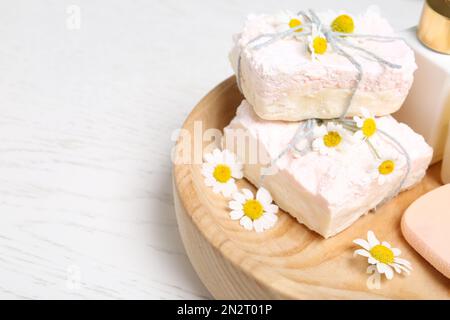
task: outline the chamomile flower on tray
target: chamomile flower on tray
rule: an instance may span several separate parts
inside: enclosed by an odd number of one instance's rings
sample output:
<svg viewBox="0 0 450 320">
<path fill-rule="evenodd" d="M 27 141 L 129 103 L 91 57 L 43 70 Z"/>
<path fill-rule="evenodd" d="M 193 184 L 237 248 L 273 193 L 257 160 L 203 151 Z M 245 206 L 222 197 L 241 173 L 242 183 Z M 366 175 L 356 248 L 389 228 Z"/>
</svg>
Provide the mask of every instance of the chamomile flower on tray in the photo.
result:
<svg viewBox="0 0 450 320">
<path fill-rule="evenodd" d="M 278 219 L 276 214 L 278 211 L 278 206 L 272 203 L 273 201 L 271 195 L 266 189 L 261 187 L 258 190 L 255 197 L 249 189 L 243 189 L 239 192 L 233 194 L 233 200 L 229 202 L 229 207 L 231 210 L 230 215 L 231 219 L 240 221 L 240 225 L 249 230 L 254 230 L 257 232 L 261 232 L 269 229 L 273 227 Z"/>
<path fill-rule="evenodd" d="M 237 159 L 235 155 L 228 150 L 224 150 L 214 149 L 212 153 L 207 154 L 203 157 L 205 161 L 202 166 L 202 173 L 206 185 L 212 188 L 214 193 L 220 193 L 229 198 L 237 189 L 235 179 L 240 179 L 243 177 L 242 164 Z"/>
<path fill-rule="evenodd" d="M 412 269 L 411 263 L 404 259 L 400 258 L 401 250 L 393 247 L 387 241 L 380 242 L 375 235 L 374 232 L 369 230 L 367 234 L 367 240 L 363 239 L 357 239 L 352 241 L 363 249 L 358 249 L 354 252 L 354 256 L 358 255 L 366 257 L 370 265 L 376 266 L 376 271 L 380 274 L 384 274 L 390 281 L 394 275 L 394 270 L 399 274 L 403 273 L 409 274 Z"/>
</svg>

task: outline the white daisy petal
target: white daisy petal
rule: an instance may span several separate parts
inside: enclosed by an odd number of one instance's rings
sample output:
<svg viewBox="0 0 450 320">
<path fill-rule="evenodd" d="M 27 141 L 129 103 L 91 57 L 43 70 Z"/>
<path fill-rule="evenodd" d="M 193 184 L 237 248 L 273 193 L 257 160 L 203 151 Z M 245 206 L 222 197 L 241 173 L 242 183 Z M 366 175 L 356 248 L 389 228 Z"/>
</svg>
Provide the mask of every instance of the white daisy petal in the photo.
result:
<svg viewBox="0 0 450 320">
<path fill-rule="evenodd" d="M 247 216 L 243 216 L 240 220 L 240 225 L 244 227 L 247 230 L 252 230 L 253 228 L 253 224 L 252 220 L 248 217 Z"/>
<path fill-rule="evenodd" d="M 226 198 L 231 197 L 231 195 L 237 191 L 237 187 L 235 183 L 234 179 L 230 179 L 227 183 L 225 183 L 223 188 L 222 193 Z"/>
<path fill-rule="evenodd" d="M 376 264 L 378 272 L 381 274 L 385 273 L 387 269 L 388 266 L 386 264 L 379 262 Z"/>
<path fill-rule="evenodd" d="M 394 260 L 395 263 L 408 267 L 411 267 L 411 263 L 407 260 L 401 258 L 395 257 Z"/>
<path fill-rule="evenodd" d="M 396 266 L 408 275 L 410 275 L 410 269 L 406 268 L 406 267 L 401 265 L 395 264 Z"/>
<path fill-rule="evenodd" d="M 366 257 L 370 257 L 370 253 L 366 250 L 362 249 L 359 249 L 354 251 L 354 256 L 359 255 Z"/>
<path fill-rule="evenodd" d="M 224 164 L 226 164 L 230 166 L 234 164 L 236 162 L 235 155 L 230 152 L 229 150 L 225 149 L 223 152 L 223 158 Z"/>
<path fill-rule="evenodd" d="M 215 179 L 211 178 L 212 177 L 208 177 L 206 178 L 205 179 L 205 185 L 209 187 L 214 186 L 216 182 Z"/>
<path fill-rule="evenodd" d="M 362 247 L 367 250 L 370 250 L 371 247 L 367 241 L 363 239 L 357 239 L 352 242 Z"/>
<path fill-rule="evenodd" d="M 368 263 L 371 264 L 377 264 L 378 262 L 378 260 L 377 260 L 371 256 L 369 257 L 368 258 Z"/>
<path fill-rule="evenodd" d="M 392 267 L 391 267 L 388 265 L 386 265 L 385 270 L 385 274 L 387 279 L 390 280 L 393 278 L 394 274 Z"/>
<path fill-rule="evenodd" d="M 268 204 L 272 203 L 272 198 L 270 194 L 266 188 L 260 187 L 256 194 L 256 199 L 260 201 L 260 202 L 264 204 Z"/>
<path fill-rule="evenodd" d="M 241 210 L 234 210 L 230 212 L 230 216 L 232 220 L 237 220 L 241 219 L 244 215 L 243 211 Z"/>
<path fill-rule="evenodd" d="M 253 226 L 255 230 L 255 231 L 259 233 L 264 231 L 263 220 L 260 219 L 262 218 L 255 220 L 253 222 Z"/>
<path fill-rule="evenodd" d="M 278 206 L 273 204 L 268 204 L 270 205 L 263 205 L 265 211 L 268 213 L 274 214 L 278 212 L 279 208 Z"/>
<path fill-rule="evenodd" d="M 242 179 L 243 177 L 243 175 L 242 166 L 236 165 L 232 165 L 231 169 L 231 173 L 232 177 L 236 178 L 237 179 Z"/>
<path fill-rule="evenodd" d="M 204 155 L 204 160 L 206 163 L 210 163 L 213 164 L 214 162 L 214 157 L 212 153 L 209 153 Z"/>
<path fill-rule="evenodd" d="M 397 264 L 393 263 L 395 264 L 390 264 L 390 266 L 394 268 L 395 272 L 399 273 L 400 275 L 402 271 Z"/>
<path fill-rule="evenodd" d="M 264 216 L 259 219 L 262 221 L 262 222 L 264 230 L 267 230 L 273 227 L 274 223 L 269 220 L 267 220 Z"/>
<path fill-rule="evenodd" d="M 369 230 L 367 234 L 367 237 L 369 245 L 372 247 L 380 244 L 379 240 L 376 237 L 373 231 Z"/>
<path fill-rule="evenodd" d="M 400 254 L 401 256 L 401 250 L 397 248 L 391 248 L 392 252 L 393 252 L 395 257 L 399 256 Z"/>
<path fill-rule="evenodd" d="M 386 247 L 389 248 L 391 248 L 391 246 L 388 242 L 384 241 L 381 243 L 381 244 Z"/>
<path fill-rule="evenodd" d="M 363 119 L 358 116 L 354 116 L 353 119 L 356 123 L 357 127 L 361 128 L 363 124 Z"/>
<path fill-rule="evenodd" d="M 253 199 L 253 193 L 248 189 L 245 188 L 240 191 L 243 193 L 245 200 L 248 200 Z"/>
<path fill-rule="evenodd" d="M 244 195 L 243 194 L 239 192 L 235 192 L 232 197 L 233 199 L 241 204 L 244 204 L 246 200 Z"/>
<path fill-rule="evenodd" d="M 235 200 L 229 202 L 229 208 L 235 210 L 241 210 L 243 206 L 242 203 L 239 202 Z"/>
<path fill-rule="evenodd" d="M 223 188 L 222 184 L 214 184 L 212 185 L 213 189 L 213 192 L 217 194 L 221 193 L 223 189 Z"/>
<path fill-rule="evenodd" d="M 264 216 L 264 219 L 272 223 L 273 225 L 278 220 L 278 216 L 274 214 L 270 213 L 266 213 Z"/>
<path fill-rule="evenodd" d="M 204 163 L 201 170 L 203 175 L 212 175 L 213 172 L 215 167 L 213 164 L 209 163 Z"/>
<path fill-rule="evenodd" d="M 216 161 L 216 163 L 222 163 L 223 161 L 223 159 L 222 152 L 218 149 L 217 148 L 213 150 L 212 154 L 213 158 L 213 162 Z"/>
</svg>

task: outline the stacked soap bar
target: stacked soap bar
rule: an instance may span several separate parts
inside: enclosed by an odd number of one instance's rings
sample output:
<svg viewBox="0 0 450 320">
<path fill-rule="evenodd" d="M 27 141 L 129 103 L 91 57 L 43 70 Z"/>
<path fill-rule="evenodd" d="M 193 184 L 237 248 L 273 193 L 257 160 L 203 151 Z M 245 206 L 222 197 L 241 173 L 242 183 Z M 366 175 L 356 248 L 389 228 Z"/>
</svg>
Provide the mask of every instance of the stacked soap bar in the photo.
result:
<svg viewBox="0 0 450 320">
<path fill-rule="evenodd" d="M 289 13 L 282 13 L 277 15 L 253 15 L 249 16 L 242 31 L 234 37 L 234 46 L 230 54 L 231 64 L 237 74 L 240 65 L 241 88 L 245 97 L 260 117 L 267 120 L 297 121 L 312 118 L 321 118 L 326 119 L 340 117 L 356 84 L 358 72 L 352 63 L 329 44 L 325 54 L 316 55 L 317 59 L 312 59 L 308 44 L 309 39 L 296 34 L 255 50 L 248 47 L 248 42 L 264 34 L 272 34 L 288 29 L 291 21 L 298 21 L 302 18 Z M 362 106 L 377 116 L 388 115 L 398 110 L 405 99 L 413 81 L 413 73 L 416 67 L 413 51 L 402 40 L 378 41 L 366 38 L 341 38 L 340 39 L 362 48 L 383 58 L 392 63 L 402 65 L 400 69 L 385 67 L 362 51 L 341 45 L 342 49 L 355 57 L 363 71 L 362 79 L 347 116 L 360 115 Z M 377 13 L 370 10 L 359 16 L 354 16 L 354 33 L 384 36 L 394 36 L 393 31 L 388 22 Z M 323 25 L 329 26 L 337 15 L 330 12 L 318 14 Z"/>
<path fill-rule="evenodd" d="M 276 204 L 309 228 L 327 238 L 336 234 L 349 226 L 360 217 L 379 204 L 382 200 L 390 195 L 400 183 L 406 172 L 406 161 L 398 161 L 395 175 L 390 180 L 380 184 L 376 172 L 377 168 L 373 166 L 374 156 L 366 143 L 356 143 L 347 147 L 346 151 L 325 155 L 312 151 L 300 156 L 295 152 L 289 152 L 276 161 L 275 167 L 264 179 L 264 186 L 271 192 Z M 236 116 L 224 130 L 224 147 L 236 153 L 245 164 L 244 171 L 246 178 L 255 185 L 259 186 L 263 168 L 269 167 L 270 162 L 276 159 L 289 143 L 297 130 L 299 124 L 294 122 L 264 121 L 257 116 L 248 102 L 244 100 L 238 109 Z M 408 152 L 411 164 L 411 169 L 402 186 L 402 190 L 409 188 L 419 182 L 425 174 L 432 157 L 432 150 L 420 135 L 416 134 L 407 126 L 398 122 L 389 115 L 378 119 L 379 128 L 393 135 Z M 400 160 L 404 157 L 392 141 L 383 140 L 378 145 L 378 152 L 390 155 Z"/>
<path fill-rule="evenodd" d="M 264 185 L 279 206 L 299 221 L 326 238 L 334 235 L 348 227 L 361 216 L 401 191 L 411 187 L 422 179 L 434 153 L 422 137 L 407 126 L 396 121 L 389 115 L 400 108 L 411 86 L 416 65 L 413 52 L 402 40 L 395 37 L 389 24 L 374 11 L 368 10 L 365 14 L 354 16 L 329 12 L 316 15 L 313 11 L 298 14 L 284 13 L 277 15 L 254 15 L 249 17 L 242 32 L 236 36 L 230 58 L 240 88 L 245 97 L 235 117 L 224 131 L 224 147 L 234 152 L 244 161 L 244 176 L 256 186 Z"/>
</svg>

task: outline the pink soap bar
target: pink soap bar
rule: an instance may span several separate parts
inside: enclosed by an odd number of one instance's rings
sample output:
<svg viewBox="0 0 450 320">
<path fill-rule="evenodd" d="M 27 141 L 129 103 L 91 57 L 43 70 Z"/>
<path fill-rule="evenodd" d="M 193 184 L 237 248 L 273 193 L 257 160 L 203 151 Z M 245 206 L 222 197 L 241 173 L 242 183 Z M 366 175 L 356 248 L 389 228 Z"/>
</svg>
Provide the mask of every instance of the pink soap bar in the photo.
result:
<svg viewBox="0 0 450 320">
<path fill-rule="evenodd" d="M 450 184 L 447 184 L 424 195 L 415 201 L 406 211 L 403 217 L 401 226 L 404 237 L 414 249 L 439 271 L 450 279 Z"/>
</svg>

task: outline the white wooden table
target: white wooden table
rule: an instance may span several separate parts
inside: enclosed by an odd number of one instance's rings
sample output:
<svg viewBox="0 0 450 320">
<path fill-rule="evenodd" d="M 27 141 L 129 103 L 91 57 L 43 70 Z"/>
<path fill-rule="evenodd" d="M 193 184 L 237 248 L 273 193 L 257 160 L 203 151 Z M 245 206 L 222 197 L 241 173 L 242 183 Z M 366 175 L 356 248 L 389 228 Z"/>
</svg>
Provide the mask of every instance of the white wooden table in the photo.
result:
<svg viewBox="0 0 450 320">
<path fill-rule="evenodd" d="M 286 8 L 297 10 L 299 4 L 319 10 L 344 6 L 358 12 L 371 3 L 377 3 L 396 29 L 402 29 L 414 25 L 418 20 L 422 4 L 420 0 L 352 1 L 311 0 L 193 1 L 163 0 L 159 1 L 79 0 L 68 1 L 17 0 L 0 2 L 0 298 L 114 299 L 119 298 L 186 299 L 209 298 L 209 294 L 197 277 L 185 253 L 178 232 L 171 196 L 171 136 L 198 100 L 213 86 L 231 74 L 227 58 L 232 34 L 238 31 L 248 12 L 271 12 Z"/>
</svg>

